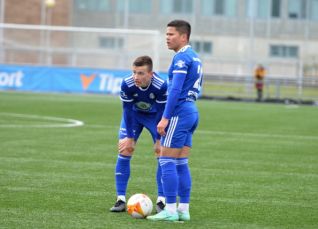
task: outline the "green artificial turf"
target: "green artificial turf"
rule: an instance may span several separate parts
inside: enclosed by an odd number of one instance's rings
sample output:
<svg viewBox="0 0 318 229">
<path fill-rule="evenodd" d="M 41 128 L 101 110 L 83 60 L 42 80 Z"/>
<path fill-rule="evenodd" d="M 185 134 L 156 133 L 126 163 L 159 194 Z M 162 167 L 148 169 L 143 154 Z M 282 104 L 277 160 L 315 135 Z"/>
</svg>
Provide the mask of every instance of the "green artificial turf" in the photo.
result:
<svg viewBox="0 0 318 229">
<path fill-rule="evenodd" d="M 200 124 L 193 138 L 193 147 L 189 161 L 192 174 L 193 185 L 190 209 L 191 221 L 183 223 L 151 222 L 144 220 L 133 219 L 125 213 L 116 214 L 108 211 L 115 201 L 114 169 L 117 157 L 117 140 L 118 128 L 121 117 L 121 105 L 118 97 L 98 95 L 42 94 L 7 92 L 0 92 L 0 228 L 182 228 L 318 228 L 318 107 L 273 104 L 240 103 L 209 101 L 197 101 L 200 112 Z M 152 150 L 151 136 L 145 131 L 139 139 L 131 165 L 131 178 L 128 188 L 127 199 L 131 194 L 142 192 L 150 196 L 154 202 L 156 198 L 156 184 L 155 180 L 156 162 Z M 74 127 L 63 127 L 71 121 L 66 119 L 78 120 L 84 122 L 84 126 Z"/>
</svg>

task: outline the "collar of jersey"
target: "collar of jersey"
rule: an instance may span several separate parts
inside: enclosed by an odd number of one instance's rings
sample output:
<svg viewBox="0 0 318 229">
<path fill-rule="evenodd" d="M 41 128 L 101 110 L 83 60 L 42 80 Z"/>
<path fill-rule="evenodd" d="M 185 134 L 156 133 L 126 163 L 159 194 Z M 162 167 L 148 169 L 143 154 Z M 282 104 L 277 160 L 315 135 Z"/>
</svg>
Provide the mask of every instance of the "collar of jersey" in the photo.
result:
<svg viewBox="0 0 318 229">
<path fill-rule="evenodd" d="M 187 49 L 191 47 L 190 45 L 186 45 L 180 49 L 180 50 L 176 53 L 183 52 Z"/>
<path fill-rule="evenodd" d="M 149 84 L 146 88 L 138 87 L 141 91 L 145 91 L 148 90 L 148 89 L 152 83 L 152 78 Z"/>
</svg>

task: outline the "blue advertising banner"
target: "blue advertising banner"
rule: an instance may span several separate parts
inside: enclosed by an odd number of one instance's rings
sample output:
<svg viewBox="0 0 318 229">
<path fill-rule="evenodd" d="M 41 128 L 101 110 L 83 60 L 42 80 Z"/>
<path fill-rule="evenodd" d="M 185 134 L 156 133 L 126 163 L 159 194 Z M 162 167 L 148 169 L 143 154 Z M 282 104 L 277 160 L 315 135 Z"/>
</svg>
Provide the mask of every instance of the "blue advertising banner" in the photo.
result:
<svg viewBox="0 0 318 229">
<path fill-rule="evenodd" d="M 92 93 L 115 94 L 119 94 L 122 79 L 132 73 L 130 70 L 114 70 L 100 69 L 78 68 L 45 67 L 10 65 L 0 65 L 0 90 L 19 90 L 24 91 L 47 92 L 59 92 L 82 93 Z"/>
</svg>

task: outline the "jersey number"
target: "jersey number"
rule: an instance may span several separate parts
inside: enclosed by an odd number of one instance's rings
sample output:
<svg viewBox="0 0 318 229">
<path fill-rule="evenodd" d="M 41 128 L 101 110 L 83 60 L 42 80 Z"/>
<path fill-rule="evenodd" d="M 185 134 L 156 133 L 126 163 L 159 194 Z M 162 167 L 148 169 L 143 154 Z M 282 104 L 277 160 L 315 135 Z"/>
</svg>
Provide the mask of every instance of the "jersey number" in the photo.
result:
<svg viewBox="0 0 318 229">
<path fill-rule="evenodd" d="M 199 77 L 196 81 L 193 86 L 193 88 L 200 90 L 201 86 L 201 82 L 203 74 L 202 66 L 200 65 L 198 65 L 197 72 L 197 73 L 199 76 Z"/>
</svg>

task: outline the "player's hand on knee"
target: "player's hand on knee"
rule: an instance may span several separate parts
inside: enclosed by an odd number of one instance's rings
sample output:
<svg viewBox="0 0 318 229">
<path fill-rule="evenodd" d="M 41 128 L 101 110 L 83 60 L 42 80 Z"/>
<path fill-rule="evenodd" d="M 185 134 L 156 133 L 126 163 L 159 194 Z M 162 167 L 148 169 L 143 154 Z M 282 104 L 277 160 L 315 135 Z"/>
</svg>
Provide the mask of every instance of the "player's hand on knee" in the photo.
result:
<svg viewBox="0 0 318 229">
<path fill-rule="evenodd" d="M 127 138 L 123 138 L 125 139 L 120 139 L 118 143 L 118 151 L 121 152 L 123 151 L 125 147 L 125 143 Z"/>
<path fill-rule="evenodd" d="M 135 147 L 135 142 L 133 138 L 123 138 L 125 139 L 121 139 L 118 144 L 118 150 L 120 154 L 123 154 L 128 156 L 132 155 L 133 152 Z"/>
</svg>

